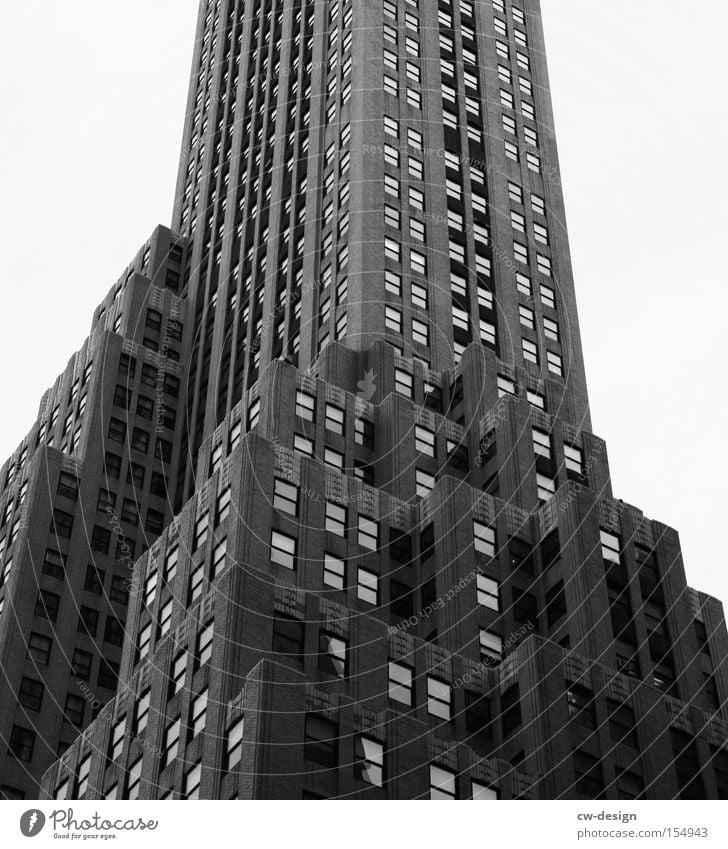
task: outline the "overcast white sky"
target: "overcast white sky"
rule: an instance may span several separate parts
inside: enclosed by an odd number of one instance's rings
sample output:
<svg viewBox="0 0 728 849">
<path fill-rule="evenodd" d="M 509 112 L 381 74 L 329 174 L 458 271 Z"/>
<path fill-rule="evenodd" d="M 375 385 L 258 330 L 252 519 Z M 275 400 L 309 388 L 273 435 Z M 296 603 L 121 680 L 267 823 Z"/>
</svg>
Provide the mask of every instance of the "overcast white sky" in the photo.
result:
<svg viewBox="0 0 728 849">
<path fill-rule="evenodd" d="M 680 531 L 690 583 L 727 599 L 726 555 L 720 529 L 727 522 L 725 439 L 726 289 L 724 268 L 727 128 L 724 35 L 728 22 L 727 4 L 712 0 L 542 0 L 567 210 L 595 432 L 607 440 L 616 495 Z M 3 92 L 4 131 L 0 138 L 1 231 L 5 239 L 0 255 L 0 388 L 4 401 L 0 429 L 0 459 L 9 456 L 34 420 L 41 395 L 88 333 L 93 310 L 155 225 L 170 220 L 198 0 L 127 0 L 122 4 L 43 1 L 6 5 L 0 40 L 0 86 Z"/>
</svg>

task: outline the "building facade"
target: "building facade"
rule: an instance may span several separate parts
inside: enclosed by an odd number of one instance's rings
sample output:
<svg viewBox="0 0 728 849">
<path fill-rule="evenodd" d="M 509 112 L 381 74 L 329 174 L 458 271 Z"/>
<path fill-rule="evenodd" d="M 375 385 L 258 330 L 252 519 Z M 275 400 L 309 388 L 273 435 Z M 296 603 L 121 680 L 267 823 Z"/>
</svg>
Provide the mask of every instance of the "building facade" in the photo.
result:
<svg viewBox="0 0 728 849">
<path fill-rule="evenodd" d="M 144 391 L 142 362 L 169 361 L 169 331 L 160 354 L 148 324 L 177 323 L 179 399 L 161 397 L 171 437 L 159 450 L 167 506 L 143 503 L 146 536 L 131 574 L 117 695 L 105 706 L 45 775 L 42 788 L 49 798 L 726 798 L 726 630 L 721 605 L 687 585 L 676 532 L 613 497 L 605 445 L 591 428 L 538 2 L 390 0 L 375 3 L 202 0 L 173 219 L 128 295 L 127 321 L 103 336 L 113 350 L 103 390 L 136 418 Z M 7 769 L 33 772 L 11 744 Z M 91 494 L 78 510 L 85 528 L 96 507 Z M 83 580 L 78 570 L 68 600 L 76 599 Z M 98 483 L 101 468 L 77 476 Z M 7 786 L 23 789 L 10 771 Z"/>
</svg>

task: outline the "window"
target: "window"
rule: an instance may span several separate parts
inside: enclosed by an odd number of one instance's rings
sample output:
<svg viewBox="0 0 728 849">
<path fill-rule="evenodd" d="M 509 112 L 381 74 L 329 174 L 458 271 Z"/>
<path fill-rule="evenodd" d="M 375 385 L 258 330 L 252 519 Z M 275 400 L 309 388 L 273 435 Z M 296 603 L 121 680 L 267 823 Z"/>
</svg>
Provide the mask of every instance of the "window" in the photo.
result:
<svg viewBox="0 0 728 849">
<path fill-rule="evenodd" d="M 455 773 L 441 767 L 431 764 L 429 768 L 430 796 L 430 800 L 456 800 L 456 780 Z"/>
<path fill-rule="evenodd" d="M 296 539 L 275 530 L 271 531 L 271 561 L 291 570 L 295 570 L 296 564 Z"/>
<path fill-rule="evenodd" d="M 18 701 L 23 708 L 34 711 L 40 711 L 42 704 L 44 692 L 44 686 L 42 682 L 23 676 L 18 694 Z"/>
<path fill-rule="evenodd" d="M 56 622 L 58 615 L 60 600 L 59 596 L 46 590 L 41 590 L 37 598 L 35 609 L 35 615 L 47 619 L 52 622 Z"/>
<path fill-rule="evenodd" d="M 305 624 L 299 620 L 282 613 L 276 613 L 274 619 L 273 626 L 272 651 L 284 655 L 288 656 L 300 661 L 303 659 L 305 632 Z"/>
<path fill-rule="evenodd" d="M 197 641 L 195 659 L 197 669 L 209 661 L 212 655 L 212 646 L 214 630 L 214 623 L 210 623 L 198 634 Z"/>
<path fill-rule="evenodd" d="M 522 352 L 525 361 L 533 363 L 537 365 L 539 361 L 538 358 L 538 349 L 536 343 L 526 339 L 522 339 Z"/>
<path fill-rule="evenodd" d="M 192 549 L 193 552 L 200 548 L 205 542 L 207 538 L 209 527 L 209 512 L 205 512 L 201 516 L 197 518 L 195 525 Z"/>
<path fill-rule="evenodd" d="M 428 714 L 447 720 L 451 719 L 452 688 L 448 684 L 428 675 L 427 680 Z"/>
<path fill-rule="evenodd" d="M 373 605 L 378 605 L 378 575 L 366 569 L 359 567 L 357 575 L 358 579 L 357 588 L 357 597 L 361 600 Z"/>
<path fill-rule="evenodd" d="M 63 580 L 65 576 L 65 556 L 59 552 L 52 549 L 46 549 L 43 567 L 43 573 L 59 580 Z"/>
<path fill-rule="evenodd" d="M 53 512 L 53 517 L 50 528 L 50 532 L 61 538 L 71 538 L 74 519 L 72 515 L 56 508 Z"/>
<path fill-rule="evenodd" d="M 621 546 L 619 537 L 604 530 L 600 530 L 601 550 L 603 558 L 606 564 L 614 563 L 621 564 L 621 558 L 620 554 Z"/>
<path fill-rule="evenodd" d="M 409 398 L 412 398 L 413 394 L 413 379 L 412 375 L 400 369 L 395 369 L 395 390 Z"/>
<path fill-rule="evenodd" d="M 301 418 L 308 421 L 314 421 L 315 415 L 315 398 L 309 394 L 301 391 L 297 391 L 296 396 L 296 415 Z"/>
<path fill-rule="evenodd" d="M 474 521 L 473 523 L 474 533 L 474 547 L 476 551 L 489 557 L 494 557 L 496 552 L 496 542 L 495 529 Z"/>
<path fill-rule="evenodd" d="M 226 736 L 225 754 L 223 765 L 223 770 L 227 772 L 234 768 L 241 761 L 242 753 L 244 730 L 244 718 L 242 717 L 228 729 Z"/>
<path fill-rule="evenodd" d="M 621 743 L 636 750 L 639 749 L 639 744 L 636 727 L 636 723 L 634 710 L 628 705 L 607 698 L 607 707 L 610 714 L 609 719 L 609 729 L 612 740 L 616 743 Z"/>
<path fill-rule="evenodd" d="M 346 523 L 347 519 L 346 512 L 346 508 L 340 506 L 332 502 L 326 501 L 325 528 L 326 530 L 338 536 L 344 537 L 346 530 Z"/>
<path fill-rule="evenodd" d="M 416 450 L 425 455 L 431 457 L 435 457 L 435 433 L 425 428 L 415 424 L 415 446 Z"/>
<path fill-rule="evenodd" d="M 342 679 L 346 677 L 346 661 L 347 645 L 345 641 L 331 634 L 321 631 L 319 637 L 319 657 L 318 666 L 319 670 L 335 676 Z"/>
<path fill-rule="evenodd" d="M 28 656 L 37 664 L 46 666 L 49 664 L 52 641 L 50 638 L 34 632 L 31 632 L 28 642 Z"/>
<path fill-rule="evenodd" d="M 480 633 L 480 652 L 481 660 L 497 664 L 501 662 L 503 654 L 502 643 L 502 638 L 498 635 L 481 628 Z"/>
<path fill-rule="evenodd" d="M 549 459 L 551 458 L 551 440 L 550 435 L 536 428 L 532 428 L 532 438 L 534 451 L 535 455 Z"/>
<path fill-rule="evenodd" d="M 546 502 L 552 498 L 556 491 L 556 483 L 554 479 L 540 473 L 537 473 L 537 491 L 538 497 L 541 501 Z"/>
<path fill-rule="evenodd" d="M 298 487 L 279 479 L 275 479 L 274 484 L 274 490 L 273 507 L 278 510 L 293 516 L 297 516 L 298 504 Z"/>
<path fill-rule="evenodd" d="M 165 731 L 163 745 L 162 761 L 160 765 L 160 769 L 164 769 L 177 757 L 179 740 L 181 727 L 181 718 L 179 718 L 168 726 Z"/>
<path fill-rule="evenodd" d="M 587 753 L 577 749 L 573 754 L 573 762 L 576 792 L 588 798 L 594 799 L 600 797 L 604 789 L 602 771 L 598 759 Z"/>
<path fill-rule="evenodd" d="M 360 514 L 358 517 L 358 544 L 363 547 L 376 552 L 378 545 L 378 523 Z"/>
<path fill-rule="evenodd" d="M 563 366 L 562 357 L 558 354 L 552 351 L 547 351 L 546 359 L 547 359 L 548 370 L 552 373 L 559 376 L 563 376 Z"/>
<path fill-rule="evenodd" d="M 434 487 L 436 482 L 435 477 L 422 469 L 415 469 L 416 496 L 420 498 L 424 498 L 427 497 Z"/>
<path fill-rule="evenodd" d="M 474 781 L 471 782 L 472 796 L 472 800 L 499 800 L 498 791 L 490 786 Z"/>
<path fill-rule="evenodd" d="M 77 501 L 78 497 L 79 480 L 76 476 L 65 472 L 61 472 L 59 478 L 57 490 L 57 494 L 74 501 Z"/>
<path fill-rule="evenodd" d="M 425 346 L 429 346 L 429 328 L 427 324 L 414 318 L 412 321 L 412 331 L 413 341 Z"/>
<path fill-rule="evenodd" d="M 83 697 L 68 693 L 66 699 L 64 713 L 65 720 L 76 726 L 80 726 L 83 724 L 85 709 L 85 700 Z"/>
<path fill-rule="evenodd" d="M 594 710 L 593 695 L 591 691 L 579 684 L 567 681 L 567 691 L 566 691 L 569 719 L 590 729 L 596 728 L 596 718 Z"/>
<path fill-rule="evenodd" d="M 565 464 L 569 478 L 574 477 L 581 478 L 583 475 L 583 461 L 581 449 L 571 445 L 565 444 L 564 448 Z"/>
<path fill-rule="evenodd" d="M 388 667 L 388 695 L 392 700 L 411 707 L 413 703 L 413 671 L 410 667 L 390 661 Z"/>
<path fill-rule="evenodd" d="M 185 774 L 183 784 L 183 796 L 188 800 L 195 800 L 199 799 L 201 779 L 201 762 L 194 766 Z"/>
<path fill-rule="evenodd" d="M 304 753 L 305 759 L 329 768 L 334 768 L 338 766 L 338 724 L 317 714 L 307 714 L 305 720 Z"/>
<path fill-rule="evenodd" d="M 93 660 L 91 653 L 75 648 L 72 663 L 72 674 L 79 679 L 87 681 L 90 680 Z"/>
<path fill-rule="evenodd" d="M 324 564 L 323 583 L 338 590 L 343 590 L 345 586 L 345 561 L 338 557 L 328 552 L 324 554 Z"/>
<path fill-rule="evenodd" d="M 325 425 L 327 429 L 337 434 L 342 435 L 344 434 L 345 417 L 345 411 L 340 408 L 330 404 L 326 404 L 326 410 Z"/>
<path fill-rule="evenodd" d="M 497 581 L 479 573 L 477 576 L 477 600 L 479 604 L 497 612 L 499 609 L 499 585 Z"/>
<path fill-rule="evenodd" d="M 21 761 L 28 762 L 32 760 L 36 736 L 34 732 L 20 726 L 14 725 L 12 728 L 9 743 L 9 751 L 12 756 Z"/>
<path fill-rule="evenodd" d="M 358 735 L 356 739 L 355 748 L 354 775 L 356 779 L 377 787 L 383 787 L 384 757 L 384 746 L 371 738 L 363 735 Z"/>
<path fill-rule="evenodd" d="M 126 717 L 124 717 L 113 726 L 109 747 L 109 759 L 113 762 L 119 758 L 123 750 L 125 735 L 126 737 Z"/>
<path fill-rule="evenodd" d="M 217 526 L 226 519 L 230 511 L 231 499 L 231 487 L 229 486 L 221 491 L 217 497 L 215 511 L 216 515 L 215 524 Z"/>
<path fill-rule="evenodd" d="M 402 315 L 400 311 L 390 306 L 385 306 L 385 327 L 398 333 L 402 333 Z"/>
<path fill-rule="evenodd" d="M 190 721 L 189 725 L 190 731 L 190 740 L 197 736 L 204 729 L 206 721 L 206 715 L 208 699 L 208 692 L 205 688 L 197 697 L 193 699 L 190 711 Z"/>
<path fill-rule="evenodd" d="M 545 411 L 546 405 L 544 396 L 536 392 L 530 391 L 532 390 L 527 390 L 527 401 L 533 406 Z"/>
</svg>

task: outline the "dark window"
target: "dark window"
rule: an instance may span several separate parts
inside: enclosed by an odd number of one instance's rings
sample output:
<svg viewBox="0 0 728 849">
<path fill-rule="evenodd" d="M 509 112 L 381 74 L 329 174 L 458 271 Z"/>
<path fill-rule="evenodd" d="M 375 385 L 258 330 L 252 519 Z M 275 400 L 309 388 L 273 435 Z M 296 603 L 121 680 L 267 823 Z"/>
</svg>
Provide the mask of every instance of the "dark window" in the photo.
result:
<svg viewBox="0 0 728 849">
<path fill-rule="evenodd" d="M 487 741 L 492 740 L 491 715 L 491 706 L 487 697 L 481 694 L 465 690 L 465 727 L 469 735 Z"/>
<path fill-rule="evenodd" d="M 503 732 L 504 738 L 510 735 L 521 723 L 520 695 L 519 684 L 514 684 L 505 691 L 501 697 L 501 709 Z"/>
<path fill-rule="evenodd" d="M 159 438 L 158 437 L 156 444 L 155 456 L 165 463 L 170 463 L 172 459 L 172 445 L 169 441 Z"/>
<path fill-rule="evenodd" d="M 9 753 L 16 758 L 23 761 L 28 762 L 32 760 L 36 736 L 34 732 L 16 725 L 12 729 L 9 744 Z"/>
<path fill-rule="evenodd" d="M 329 768 L 334 768 L 338 766 L 338 724 L 316 714 L 307 714 L 305 720 L 304 757 L 308 760 Z"/>
<path fill-rule="evenodd" d="M 143 418 L 151 421 L 153 417 L 154 407 L 154 402 L 149 398 L 140 395 L 138 398 L 136 413 Z"/>
<path fill-rule="evenodd" d="M 561 619 L 565 616 L 567 611 L 566 598 L 563 579 L 545 592 L 546 611 L 548 627 L 553 627 Z"/>
<path fill-rule="evenodd" d="M 161 498 L 167 498 L 167 491 L 168 481 L 163 475 L 157 472 L 153 472 L 151 477 L 150 490 L 151 494 Z"/>
<path fill-rule="evenodd" d="M 50 532 L 62 538 L 71 538 L 74 519 L 72 515 L 56 508 L 53 512 L 53 518 L 51 523 Z"/>
<path fill-rule="evenodd" d="M 130 463 L 127 472 L 127 483 L 132 484 L 137 491 L 142 490 L 144 486 L 146 469 L 143 465 L 135 463 Z"/>
<path fill-rule="evenodd" d="M 65 718 L 67 721 L 76 726 L 81 726 L 83 723 L 85 708 L 85 700 L 80 696 L 68 693 L 67 695 L 64 712 Z"/>
<path fill-rule="evenodd" d="M 74 475 L 66 472 L 61 472 L 59 479 L 57 490 L 57 494 L 77 502 L 78 495 L 79 483 L 78 478 Z"/>
<path fill-rule="evenodd" d="M 99 570 L 94 564 L 89 564 L 87 567 L 84 588 L 87 591 L 101 596 L 103 589 L 103 584 L 105 577 L 105 573 L 103 570 Z"/>
<path fill-rule="evenodd" d="M 141 384 L 150 387 L 155 387 L 157 381 L 158 373 L 157 369 L 152 364 L 143 364 L 141 376 Z"/>
<path fill-rule="evenodd" d="M 35 609 L 35 615 L 41 617 L 45 618 L 54 623 L 57 619 L 60 602 L 59 596 L 46 590 L 41 590 L 37 598 Z"/>
<path fill-rule="evenodd" d="M 164 526 L 164 515 L 158 511 L 148 508 L 145 528 L 150 534 L 158 535 L 162 533 Z"/>
<path fill-rule="evenodd" d="M 165 373 L 164 380 L 164 392 L 169 395 L 176 398 L 179 394 L 180 380 L 176 377 Z"/>
<path fill-rule="evenodd" d="M 52 644 L 52 640 L 45 636 L 31 631 L 28 643 L 28 656 L 32 658 L 38 665 L 48 665 L 49 663 Z"/>
<path fill-rule="evenodd" d="M 125 442 L 127 426 L 125 422 L 112 417 L 110 420 L 108 435 L 109 440 L 123 444 Z"/>
<path fill-rule="evenodd" d="M 540 547 L 543 569 L 547 570 L 557 563 L 560 558 L 561 552 L 558 529 L 553 529 L 541 542 Z"/>
<path fill-rule="evenodd" d="M 518 538 L 513 537 L 509 540 L 508 547 L 510 565 L 512 570 L 520 570 L 527 574 L 534 575 L 533 550 L 531 544 Z"/>
<path fill-rule="evenodd" d="M 635 725 L 635 715 L 633 709 L 625 704 L 621 704 L 611 699 L 607 699 L 607 707 L 610 714 L 609 719 L 609 727 L 612 740 L 618 743 L 621 743 L 635 749 L 639 748 L 637 733 Z"/>
<path fill-rule="evenodd" d="M 42 682 L 27 677 L 23 677 L 21 683 L 18 698 L 20 705 L 28 710 L 37 711 L 41 709 L 44 692 L 44 686 Z"/>
<path fill-rule="evenodd" d="M 641 798 L 644 791 L 644 781 L 641 775 L 616 766 L 615 771 L 616 780 L 617 798 L 622 799 L 637 799 Z"/>
<path fill-rule="evenodd" d="M 92 608 L 85 606 L 81 606 L 80 610 L 80 614 L 77 626 L 77 631 L 81 633 L 88 633 L 90 637 L 95 637 L 97 631 L 99 619 L 99 612 Z"/>
<path fill-rule="evenodd" d="M 91 546 L 92 550 L 104 554 L 108 554 L 111 536 L 110 530 L 99 526 L 94 526 L 92 533 Z"/>
<path fill-rule="evenodd" d="M 413 615 L 414 599 L 414 593 L 411 587 L 394 579 L 390 579 L 390 615 L 396 620 L 401 620 L 408 619 Z"/>
<path fill-rule="evenodd" d="M 389 556 L 393 560 L 400 564 L 409 565 L 412 559 L 412 544 L 411 537 L 407 534 L 394 528 L 390 528 Z"/>
<path fill-rule="evenodd" d="M 120 377 L 126 376 L 126 377 L 134 378 L 136 367 L 136 359 L 127 354 L 123 353 L 120 356 L 118 373 Z"/>
<path fill-rule="evenodd" d="M 59 552 L 53 549 L 46 549 L 43 567 L 43 573 L 60 580 L 64 580 L 66 561 L 65 556 Z"/>
<path fill-rule="evenodd" d="M 114 405 L 127 410 L 130 408 L 133 392 L 122 385 L 116 385 L 113 400 Z"/>
<path fill-rule="evenodd" d="M 155 331 L 159 331 L 161 328 L 162 318 L 162 314 L 156 310 L 152 309 L 147 310 L 145 325 L 146 327 Z"/>
<path fill-rule="evenodd" d="M 566 681 L 567 691 L 568 716 L 578 724 L 591 729 L 596 728 L 596 719 L 592 691 L 579 684 Z"/>
<path fill-rule="evenodd" d="M 139 518 L 138 513 L 137 505 L 135 500 L 125 498 L 122 505 L 121 516 L 121 520 L 134 526 L 138 525 Z"/>
<path fill-rule="evenodd" d="M 112 577 L 110 593 L 110 600 L 126 605 L 128 601 L 128 590 L 127 579 L 122 576 L 116 575 Z"/>
<path fill-rule="evenodd" d="M 106 660 L 102 658 L 100 663 L 98 677 L 97 681 L 99 686 L 112 690 L 116 689 L 118 680 L 119 664 L 115 662 Z"/>
<path fill-rule="evenodd" d="M 105 457 L 105 471 L 107 476 L 118 480 L 120 477 L 122 461 L 120 457 L 109 452 L 106 452 Z"/>
<path fill-rule="evenodd" d="M 276 613 L 273 625 L 273 638 L 272 651 L 293 657 L 298 660 L 303 660 L 305 627 L 303 622 L 281 613 Z"/>
<path fill-rule="evenodd" d="M 671 727 L 670 732 L 674 763 L 678 784 L 680 788 L 680 799 L 706 799 L 695 741 L 687 733 Z"/>
<path fill-rule="evenodd" d="M 577 749 L 573 754 L 573 763 L 576 791 L 587 798 L 595 799 L 600 798 L 604 790 L 603 776 L 599 761 L 592 755 Z"/>
<path fill-rule="evenodd" d="M 72 673 L 76 678 L 87 681 L 90 680 L 93 658 L 91 653 L 78 649 L 74 650 L 72 665 Z"/>
<path fill-rule="evenodd" d="M 512 592 L 513 610 L 513 615 L 516 621 L 524 624 L 528 624 L 537 630 L 538 626 L 538 604 L 535 596 L 518 588 L 514 588 Z"/>
<path fill-rule="evenodd" d="M 104 641 L 112 645 L 121 646 L 123 642 L 125 632 L 122 623 L 114 616 L 109 615 L 106 619 L 104 634 Z"/>
<path fill-rule="evenodd" d="M 149 434 L 141 428 L 134 428 L 132 436 L 131 447 L 145 454 L 148 450 L 149 444 Z"/>
<path fill-rule="evenodd" d="M 425 562 L 434 552 L 434 522 L 425 528 L 420 535 L 420 561 Z"/>
</svg>

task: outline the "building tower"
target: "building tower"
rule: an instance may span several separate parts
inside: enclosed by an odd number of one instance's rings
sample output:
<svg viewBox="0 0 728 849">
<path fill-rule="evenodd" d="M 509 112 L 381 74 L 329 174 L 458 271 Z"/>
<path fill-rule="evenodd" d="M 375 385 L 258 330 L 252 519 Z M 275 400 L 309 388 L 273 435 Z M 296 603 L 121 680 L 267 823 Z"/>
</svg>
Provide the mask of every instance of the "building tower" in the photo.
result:
<svg viewBox="0 0 728 849">
<path fill-rule="evenodd" d="M 538 3 L 390 0 L 375 3 L 202 0 L 170 244 L 181 247 L 180 274 L 146 290 L 185 314 L 180 361 L 183 388 L 171 453 L 168 522 L 133 566 L 118 694 L 43 777 L 50 798 L 717 798 L 728 794 L 724 658 L 728 643 L 721 605 L 686 584 L 677 534 L 612 496 L 605 444 L 591 430 Z M 122 385 L 132 409 L 142 388 L 136 376 Z"/>
</svg>

